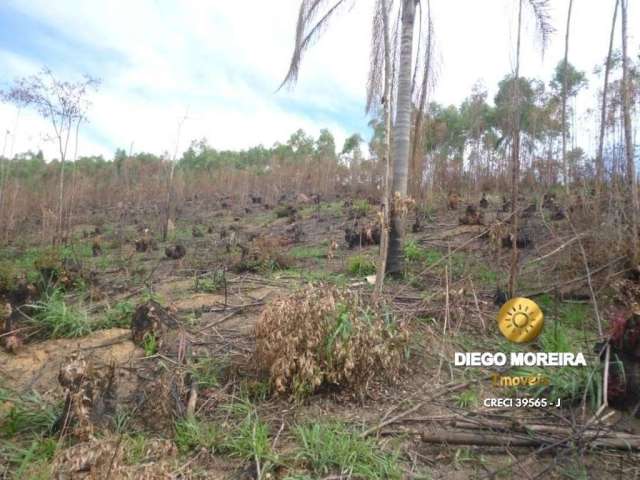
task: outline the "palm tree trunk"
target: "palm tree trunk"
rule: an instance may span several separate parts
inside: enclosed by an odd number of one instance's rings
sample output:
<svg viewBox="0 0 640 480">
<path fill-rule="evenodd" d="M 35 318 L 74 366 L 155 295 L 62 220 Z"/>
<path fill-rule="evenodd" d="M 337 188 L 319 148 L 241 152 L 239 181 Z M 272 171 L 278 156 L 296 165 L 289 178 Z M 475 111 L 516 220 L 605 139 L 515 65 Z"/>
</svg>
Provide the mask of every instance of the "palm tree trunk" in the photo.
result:
<svg viewBox="0 0 640 480">
<path fill-rule="evenodd" d="M 604 139 L 606 124 L 606 116 L 607 98 L 609 82 L 609 78 L 611 67 L 611 58 L 612 54 L 615 28 L 619 2 L 619 0 L 616 0 L 615 4 L 613 17 L 610 35 L 609 46 L 605 67 L 603 92 L 602 97 L 601 114 L 599 138 L 598 148 L 596 160 L 596 190 L 599 197 L 604 181 L 604 161 L 603 157 Z"/>
<path fill-rule="evenodd" d="M 521 37 L 522 15 L 522 4 L 523 0 L 519 0 L 517 35 L 516 62 L 514 75 L 513 100 L 513 108 L 514 114 L 512 130 L 511 167 L 512 171 L 511 180 L 512 187 L 511 196 L 512 254 L 508 288 L 509 296 L 514 298 L 517 279 L 518 267 L 518 250 L 517 246 L 518 226 L 517 204 L 518 194 L 518 186 L 520 170 L 520 161 L 519 157 L 520 149 L 520 110 L 519 87 L 519 70 Z"/>
<path fill-rule="evenodd" d="M 393 136 L 393 174 L 392 191 L 393 197 L 391 208 L 391 223 L 387 264 L 387 272 L 396 275 L 401 273 L 403 269 L 403 253 L 404 217 L 401 204 L 407 196 L 408 167 L 410 148 L 411 111 L 412 107 L 411 92 L 412 53 L 416 0 L 403 0 L 402 7 L 402 27 L 396 115 Z"/>
<path fill-rule="evenodd" d="M 631 238 L 633 261 L 637 262 L 639 258 L 638 243 L 638 211 L 639 207 L 637 179 L 634 158 L 634 150 L 630 110 L 630 103 L 629 92 L 630 88 L 628 74 L 627 37 L 627 14 L 628 0 L 621 0 L 622 26 L 622 65 L 623 69 L 622 82 L 622 101 L 625 147 L 626 157 L 627 179 L 629 186 L 629 191 L 631 198 Z"/>
<path fill-rule="evenodd" d="M 571 15 L 573 0 L 569 0 L 569 5 L 566 28 L 563 70 L 564 71 L 563 78 L 562 103 L 562 155 L 563 177 L 566 193 L 569 194 L 569 179 L 566 152 L 566 139 L 567 135 L 566 114 L 567 98 L 568 94 L 567 90 L 568 86 L 568 57 L 569 39 Z"/>
</svg>

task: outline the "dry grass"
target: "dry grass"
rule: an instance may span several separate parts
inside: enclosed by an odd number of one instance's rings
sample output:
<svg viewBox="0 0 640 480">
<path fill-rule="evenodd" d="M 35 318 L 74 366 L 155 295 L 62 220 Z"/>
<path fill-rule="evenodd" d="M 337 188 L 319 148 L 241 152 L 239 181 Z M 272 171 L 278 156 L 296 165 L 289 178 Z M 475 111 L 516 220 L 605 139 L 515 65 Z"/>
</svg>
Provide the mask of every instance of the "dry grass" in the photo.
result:
<svg viewBox="0 0 640 480">
<path fill-rule="evenodd" d="M 276 391 L 300 400 L 326 386 L 346 387 L 364 394 L 370 381 L 375 377 L 390 380 L 396 378 L 402 369 L 408 337 L 406 329 L 381 309 L 376 309 L 366 304 L 357 293 L 323 286 L 312 286 L 288 296 L 279 298 L 264 309 L 256 325 L 257 351 L 258 365 L 268 371 Z"/>
</svg>

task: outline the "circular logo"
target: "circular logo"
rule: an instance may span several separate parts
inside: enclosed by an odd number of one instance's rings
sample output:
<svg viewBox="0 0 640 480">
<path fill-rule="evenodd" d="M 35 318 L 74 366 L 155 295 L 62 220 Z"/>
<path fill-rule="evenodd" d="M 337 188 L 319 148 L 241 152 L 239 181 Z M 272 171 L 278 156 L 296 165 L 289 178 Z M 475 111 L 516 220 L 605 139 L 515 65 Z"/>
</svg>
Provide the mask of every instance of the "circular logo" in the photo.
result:
<svg viewBox="0 0 640 480">
<path fill-rule="evenodd" d="M 540 333 L 544 323 L 544 316 L 541 310 L 537 304 L 529 299 L 521 297 L 516 297 L 506 302 L 501 308 L 498 315 L 498 325 L 501 332 L 507 339 L 515 343 L 523 343 L 533 341 Z"/>
</svg>

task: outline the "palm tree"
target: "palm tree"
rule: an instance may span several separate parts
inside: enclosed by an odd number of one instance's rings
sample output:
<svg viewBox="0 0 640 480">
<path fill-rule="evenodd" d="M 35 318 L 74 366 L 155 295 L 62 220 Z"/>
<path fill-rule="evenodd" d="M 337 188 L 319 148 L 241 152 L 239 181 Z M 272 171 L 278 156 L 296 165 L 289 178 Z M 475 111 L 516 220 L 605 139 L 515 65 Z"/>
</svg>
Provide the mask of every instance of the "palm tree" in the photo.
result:
<svg viewBox="0 0 640 480">
<path fill-rule="evenodd" d="M 390 122 L 385 122 L 387 130 L 385 137 L 393 139 L 393 145 L 391 153 L 391 196 L 393 200 L 389 206 L 390 221 L 388 242 L 383 250 L 387 250 L 386 271 L 393 274 L 399 274 L 403 268 L 403 254 L 404 220 L 402 212 L 407 191 L 412 101 L 412 60 L 413 34 L 418 0 L 400 0 L 400 5 L 397 9 L 401 25 L 400 38 L 400 51 L 397 69 L 392 73 L 392 59 L 390 41 L 384 39 L 390 30 L 388 18 L 393 7 L 388 1 L 377 0 L 374 16 L 374 27 L 377 23 L 381 28 L 374 28 L 372 48 L 372 68 L 369 79 L 368 108 L 372 105 L 371 99 L 382 97 L 385 110 L 392 111 L 391 99 L 396 98 L 395 119 L 391 127 Z M 327 2 L 322 0 L 302 0 L 299 11 L 296 29 L 294 50 L 288 72 L 281 86 L 294 84 L 297 79 L 303 54 L 318 37 L 335 14 L 347 4 L 346 0 L 337 0 L 327 8 L 323 8 Z M 397 85 L 397 91 L 393 92 L 389 84 Z"/>
<path fill-rule="evenodd" d="M 399 275 L 403 269 L 403 254 L 404 216 L 401 212 L 403 202 L 407 195 L 408 173 L 408 167 L 410 147 L 411 113 L 413 105 L 411 97 L 412 83 L 412 77 L 411 73 L 412 61 L 413 33 L 417 0 L 403 0 L 401 14 L 401 43 L 398 79 L 397 104 L 393 135 L 393 147 L 392 156 L 393 162 L 392 185 L 391 195 L 393 196 L 390 209 L 391 219 L 386 269 L 390 274 Z"/>
</svg>

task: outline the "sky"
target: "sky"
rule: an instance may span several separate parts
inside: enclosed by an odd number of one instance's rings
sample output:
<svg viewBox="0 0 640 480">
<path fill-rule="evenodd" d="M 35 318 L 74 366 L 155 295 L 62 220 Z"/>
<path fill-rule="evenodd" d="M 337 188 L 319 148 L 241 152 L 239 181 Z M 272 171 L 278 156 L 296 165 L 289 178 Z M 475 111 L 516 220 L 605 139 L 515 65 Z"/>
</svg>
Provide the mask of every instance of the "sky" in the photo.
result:
<svg viewBox="0 0 640 480">
<path fill-rule="evenodd" d="M 216 149 L 238 149 L 284 142 L 298 127 L 315 136 L 325 127 L 335 135 L 339 148 L 348 134 L 359 132 L 367 141 L 372 136 L 364 110 L 373 0 L 359 0 L 335 18 L 320 40 L 306 53 L 296 87 L 276 91 L 286 73 L 292 51 L 299 0 L 174 0 L 83 0 L 1 0 L 0 5 L 0 89 L 6 89 L 17 78 L 36 73 L 46 66 L 62 79 L 79 80 L 84 73 L 102 79 L 98 91 L 90 95 L 91 107 L 79 135 L 78 154 L 112 157 L 117 147 L 134 152 L 181 153 L 193 139 L 205 138 Z M 497 83 L 514 68 L 516 0 L 431 0 L 438 77 L 429 99 L 445 104 L 459 104 L 471 91 L 473 85 L 480 81 L 494 97 Z M 574 0 L 569 61 L 588 74 L 606 55 L 614 0 Z M 28 150 L 42 149 L 48 158 L 57 155 L 50 126 L 34 112 L 0 103 L 0 145 L 7 156 Z M 549 81 L 554 66 L 563 58 L 566 16 L 569 0 L 552 0 L 552 21 L 557 30 L 543 56 L 530 15 L 526 15 L 520 73 Z M 636 53 L 640 42 L 636 26 L 640 24 L 640 0 L 629 0 L 629 46 Z M 576 102 L 580 116 L 593 104 L 598 80 L 592 76 L 589 87 Z M 595 126 L 585 121 L 576 139 L 591 145 Z"/>
</svg>

